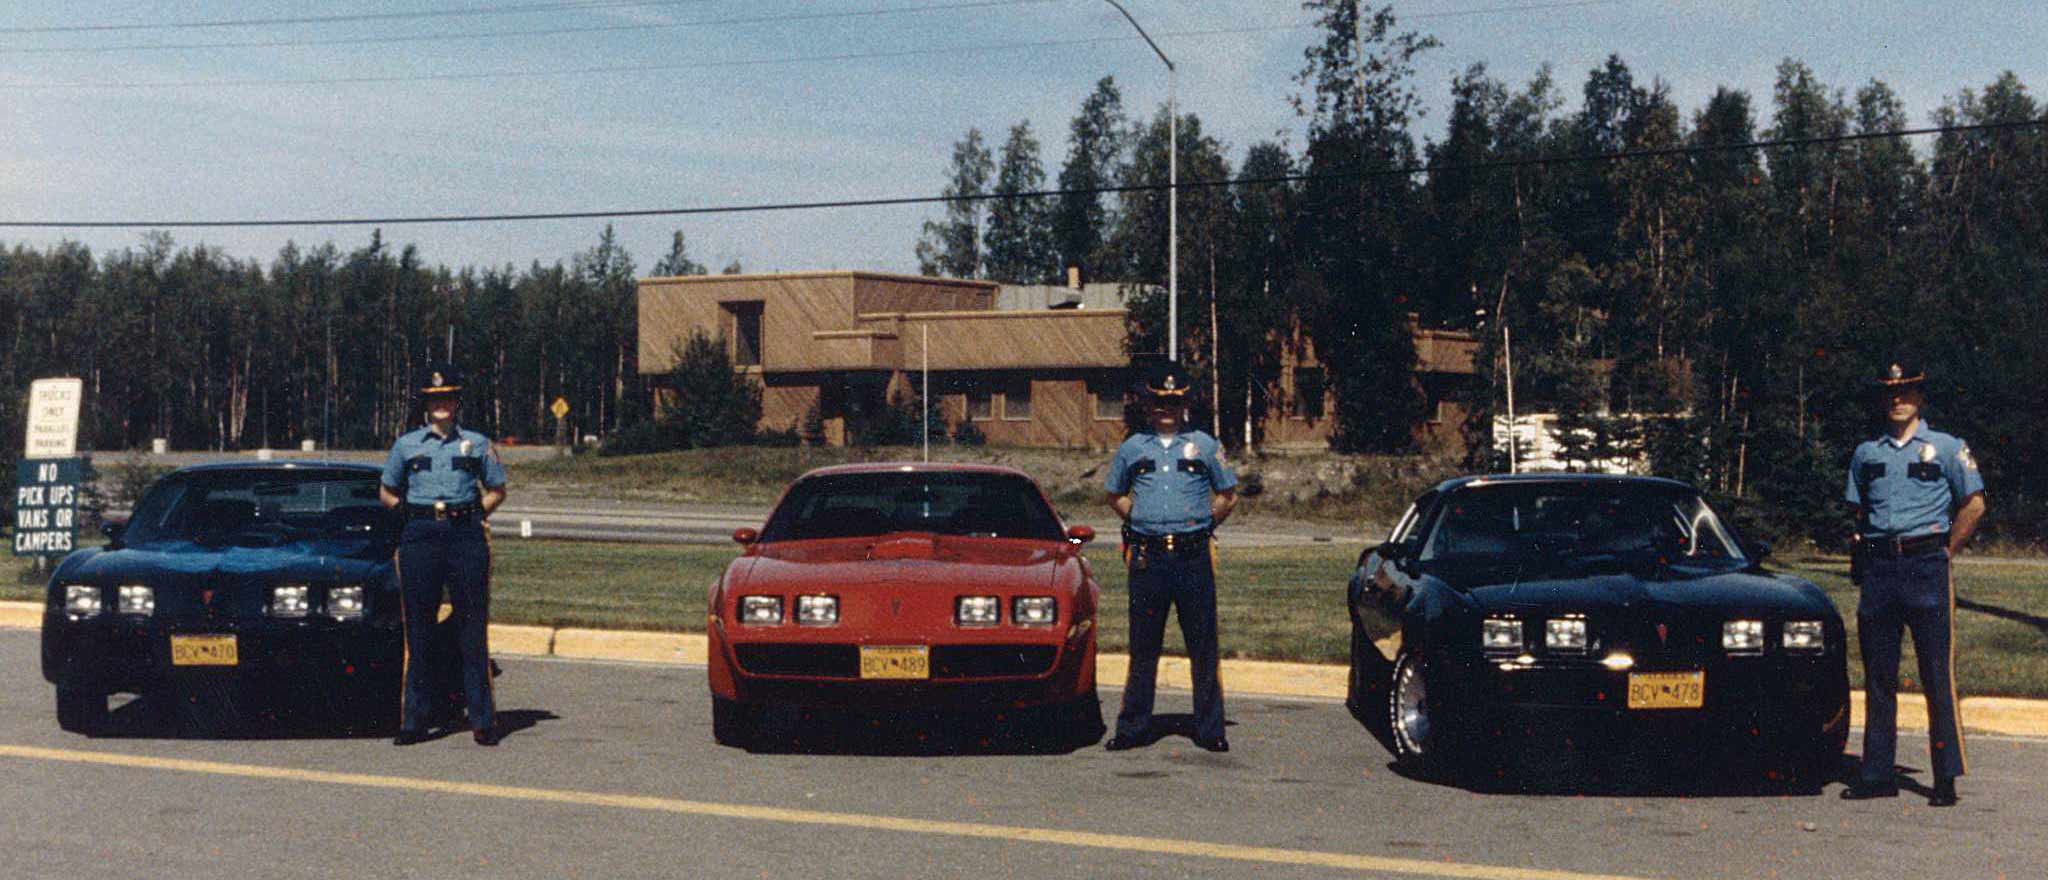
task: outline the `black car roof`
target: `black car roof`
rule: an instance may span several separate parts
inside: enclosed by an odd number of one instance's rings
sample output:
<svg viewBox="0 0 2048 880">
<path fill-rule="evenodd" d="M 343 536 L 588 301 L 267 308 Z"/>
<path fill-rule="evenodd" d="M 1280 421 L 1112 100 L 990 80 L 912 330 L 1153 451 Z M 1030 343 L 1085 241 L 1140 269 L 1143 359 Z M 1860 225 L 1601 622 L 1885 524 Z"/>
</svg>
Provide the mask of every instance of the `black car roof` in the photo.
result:
<svg viewBox="0 0 2048 880">
<path fill-rule="evenodd" d="M 1471 486 L 1498 484 L 1570 484 L 1593 485 L 1626 485 L 1695 491 L 1695 487 L 1681 481 L 1659 477 L 1594 473 L 1542 472 L 1532 473 L 1473 475 L 1444 480 L 1434 488 L 1439 492 L 1446 492 Z"/>
<path fill-rule="evenodd" d="M 235 472 L 288 472 L 302 470 L 348 471 L 369 475 L 381 474 L 382 469 L 374 465 L 355 462 L 318 460 L 281 460 L 265 462 L 249 462 L 241 461 L 206 463 L 179 468 L 171 475 Z"/>
</svg>

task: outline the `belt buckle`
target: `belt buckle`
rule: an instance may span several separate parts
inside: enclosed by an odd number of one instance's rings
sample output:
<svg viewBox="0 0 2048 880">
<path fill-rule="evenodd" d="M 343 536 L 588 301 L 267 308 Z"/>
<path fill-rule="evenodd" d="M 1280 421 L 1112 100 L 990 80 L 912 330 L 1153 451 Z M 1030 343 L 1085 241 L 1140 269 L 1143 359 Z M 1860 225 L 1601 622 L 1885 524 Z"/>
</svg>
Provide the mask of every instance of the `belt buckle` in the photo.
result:
<svg viewBox="0 0 2048 880">
<path fill-rule="evenodd" d="M 1892 556 L 1895 558 L 1901 558 L 1905 556 L 1906 538 L 1902 536 L 1892 536 Z"/>
<path fill-rule="evenodd" d="M 444 519 L 448 517 L 447 506 L 445 501 L 436 501 L 433 506 L 435 519 Z"/>
</svg>

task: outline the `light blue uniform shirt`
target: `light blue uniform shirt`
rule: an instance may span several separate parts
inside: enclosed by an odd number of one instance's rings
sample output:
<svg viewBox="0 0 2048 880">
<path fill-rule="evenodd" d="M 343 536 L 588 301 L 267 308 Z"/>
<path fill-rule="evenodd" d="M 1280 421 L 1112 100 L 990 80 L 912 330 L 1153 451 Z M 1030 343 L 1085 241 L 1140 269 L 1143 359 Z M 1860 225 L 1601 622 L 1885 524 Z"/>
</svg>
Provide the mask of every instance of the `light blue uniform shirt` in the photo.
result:
<svg viewBox="0 0 2048 880">
<path fill-rule="evenodd" d="M 1986 488 L 1975 461 L 1962 439 L 1931 430 L 1923 419 L 1902 446 L 1889 435 L 1860 444 L 1852 455 L 1844 500 L 1862 510 L 1864 537 L 1908 537 L 1949 531 L 1955 507 Z"/>
<path fill-rule="evenodd" d="M 383 486 L 402 494 L 408 504 L 429 505 L 439 502 L 462 504 L 479 501 L 481 488 L 503 488 L 508 480 L 502 463 L 486 436 L 457 426 L 452 436 L 442 437 L 427 426 L 404 434 L 393 444 L 382 474 Z"/>
<path fill-rule="evenodd" d="M 1105 478 L 1104 489 L 1111 494 L 1130 495 L 1133 501 L 1130 524 L 1137 533 L 1156 536 L 1205 529 L 1212 525 L 1211 493 L 1233 490 L 1239 481 L 1224 462 L 1219 442 L 1202 431 L 1186 431 L 1165 439 L 1148 432 L 1139 432 L 1126 439 L 1117 450 Z"/>
</svg>

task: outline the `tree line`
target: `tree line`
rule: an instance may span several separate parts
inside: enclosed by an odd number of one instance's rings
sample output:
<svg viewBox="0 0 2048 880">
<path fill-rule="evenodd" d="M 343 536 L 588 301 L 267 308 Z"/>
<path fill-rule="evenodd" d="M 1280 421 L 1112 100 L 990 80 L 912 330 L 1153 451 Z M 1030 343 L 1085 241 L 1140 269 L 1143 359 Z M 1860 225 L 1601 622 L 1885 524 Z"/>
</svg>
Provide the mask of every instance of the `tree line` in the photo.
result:
<svg viewBox="0 0 2048 880">
<path fill-rule="evenodd" d="M 376 448 L 418 421 L 416 385 L 428 365 L 452 357 L 469 375 L 462 419 L 495 437 L 554 443 L 558 428 L 549 406 L 559 397 L 572 407 L 560 430 L 569 438 L 608 433 L 648 415 L 647 389 L 637 374 L 636 264 L 608 226 L 594 245 L 563 263 L 459 269 L 427 265 L 413 245 L 394 247 L 378 231 L 354 251 L 288 244 L 266 265 L 201 244 L 180 247 L 165 233 L 148 233 L 140 245 L 98 255 L 78 243 L 0 249 L 0 373 L 17 393 L 0 396 L 0 431 L 19 438 L 28 383 L 42 376 L 80 376 L 87 387 L 80 448 L 106 450 L 144 448 L 160 437 L 175 449 L 295 448 L 306 439 L 324 448 Z M 655 274 L 705 274 L 678 231 Z"/>
<path fill-rule="evenodd" d="M 1702 107 L 1680 108 L 1667 83 L 1610 56 L 1573 89 L 1547 66 L 1525 83 L 1503 82 L 1478 63 L 1451 79 L 1449 116 L 1440 136 L 1419 138 L 1415 61 L 1438 44 L 1381 9 L 1340 0 L 1305 1 L 1318 26 L 1294 82 L 1301 149 L 1279 139 L 1250 144 L 1236 160 L 1191 111 L 1179 120 L 1182 182 L 1306 176 L 1298 182 L 1183 189 L 1180 202 L 1181 351 L 1227 426 L 1285 403 L 1266 397 L 1282 353 L 1306 340 L 1329 369 L 1338 450 L 1402 452 L 1424 412 L 1405 368 L 1413 356 L 1400 317 L 1476 332 L 1482 341 L 1478 381 L 1468 394 L 1470 468 L 1503 467 L 1490 441 L 1511 360 L 1518 411 L 1559 413 L 1575 461 L 1640 452 L 1652 468 L 1840 534 L 1842 477 L 1850 449 L 1877 429 L 1865 382 L 1895 351 L 1915 351 L 1931 369 L 1929 421 L 1970 441 L 2012 534 L 2039 535 L 2048 523 L 2048 347 L 2048 129 L 2048 114 L 2013 73 L 1955 92 L 1927 117 L 1937 127 L 1994 126 L 1914 140 L 1906 104 L 1884 81 L 1832 86 L 1794 58 L 1779 63 L 1770 95 L 1719 87 Z M 953 204 L 925 226 L 915 251 L 925 272 L 1041 284 L 1078 264 L 1089 278 L 1130 284 L 1130 350 L 1164 351 L 1167 199 L 1159 189 Z M 998 153 L 973 129 L 953 149 L 949 195 L 1165 184 L 1168 117 L 1128 118 L 1113 80 L 1102 79 L 1073 116 L 1056 187 L 1045 187 L 1037 139 L 1026 122 L 1012 128 Z"/>
</svg>

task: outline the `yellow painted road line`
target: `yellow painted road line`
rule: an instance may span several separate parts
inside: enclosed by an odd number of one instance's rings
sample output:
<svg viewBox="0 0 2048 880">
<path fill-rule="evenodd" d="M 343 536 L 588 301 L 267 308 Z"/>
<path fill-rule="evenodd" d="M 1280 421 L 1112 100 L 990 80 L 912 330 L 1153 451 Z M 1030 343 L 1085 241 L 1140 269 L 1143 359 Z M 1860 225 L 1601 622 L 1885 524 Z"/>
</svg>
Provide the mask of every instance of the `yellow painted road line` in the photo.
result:
<svg viewBox="0 0 2048 880">
<path fill-rule="evenodd" d="M 619 809 L 679 815 L 1062 846 L 1255 863 L 1317 867 L 1346 871 L 1468 880 L 1634 880 L 1626 877 L 1536 869 L 1429 861 L 1334 852 L 1286 849 L 1053 829 L 956 822 L 675 799 L 659 797 L 472 783 L 433 779 L 362 774 L 0 744 L 0 758 L 118 767 L 253 779 Z"/>
</svg>

